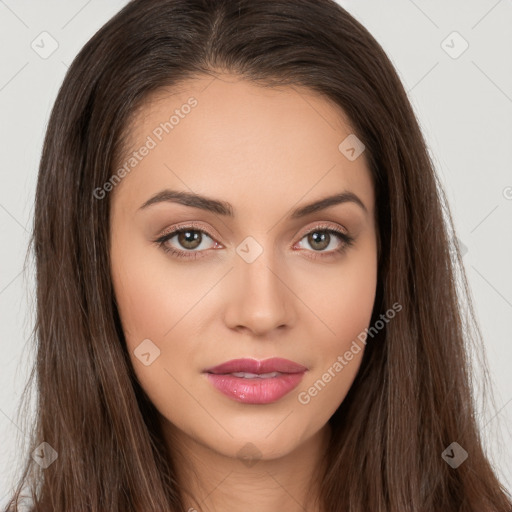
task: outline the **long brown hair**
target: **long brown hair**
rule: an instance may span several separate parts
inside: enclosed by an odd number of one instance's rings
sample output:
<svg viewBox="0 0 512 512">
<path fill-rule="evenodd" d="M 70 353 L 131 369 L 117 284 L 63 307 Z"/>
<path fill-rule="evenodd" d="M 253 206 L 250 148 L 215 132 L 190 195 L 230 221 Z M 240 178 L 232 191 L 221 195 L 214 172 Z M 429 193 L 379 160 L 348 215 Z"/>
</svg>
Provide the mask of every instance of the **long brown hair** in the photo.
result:
<svg viewBox="0 0 512 512">
<path fill-rule="evenodd" d="M 397 302 L 404 307 L 367 345 L 361 367 L 346 398 L 330 420 L 333 434 L 320 490 L 325 512 L 446 511 L 511 512 L 512 503 L 486 456 L 476 420 L 468 342 L 480 339 L 458 247 L 453 242 L 452 218 L 407 95 L 388 57 L 367 30 L 332 0 L 132 0 L 91 38 L 71 64 L 55 103 L 48 126 L 38 176 L 32 246 L 36 261 L 37 311 L 34 332 L 37 354 L 31 381 L 36 377 L 37 397 L 35 420 L 22 476 L 7 510 L 16 510 L 24 488 L 31 494 L 31 511 L 138 511 L 185 511 L 171 456 L 167 452 L 155 409 L 137 382 L 126 349 L 109 270 L 109 194 L 99 201 L 93 192 L 111 178 L 134 112 L 152 92 L 200 75 L 230 72 L 262 86 L 304 86 L 341 106 L 358 137 L 364 142 L 375 186 L 380 246 L 377 293 L 372 322 Z M 58 459 L 44 470 L 30 455 L 44 441 L 58 453 Z M 440 454 L 455 441 L 468 453 L 468 458 L 455 469 Z M 462 302 L 465 297 L 472 321 L 465 325 Z"/>
</svg>

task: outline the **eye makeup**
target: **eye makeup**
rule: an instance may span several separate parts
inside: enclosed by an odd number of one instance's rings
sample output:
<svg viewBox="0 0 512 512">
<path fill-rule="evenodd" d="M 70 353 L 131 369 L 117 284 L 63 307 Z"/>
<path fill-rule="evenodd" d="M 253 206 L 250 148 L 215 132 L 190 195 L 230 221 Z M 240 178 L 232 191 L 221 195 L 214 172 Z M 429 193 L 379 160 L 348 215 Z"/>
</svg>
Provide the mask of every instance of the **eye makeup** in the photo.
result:
<svg viewBox="0 0 512 512">
<path fill-rule="evenodd" d="M 209 251 L 208 249 L 198 250 L 181 250 L 169 244 L 171 240 L 184 234 L 191 235 L 199 233 L 212 239 L 216 245 L 215 250 L 222 247 L 208 230 L 192 222 L 186 225 L 174 227 L 157 238 L 154 242 L 166 253 L 178 259 L 189 259 L 194 260 L 205 257 Z M 306 256 L 312 259 L 323 258 L 332 258 L 344 253 L 350 247 L 354 244 L 355 240 L 352 236 L 338 228 L 330 224 L 321 223 L 307 231 L 300 237 L 299 244 L 304 238 L 308 237 L 308 243 L 318 243 L 311 235 L 318 234 L 325 234 L 322 238 L 321 243 L 325 241 L 325 235 L 328 235 L 329 246 L 333 235 L 339 242 L 339 246 L 328 251 L 310 251 L 304 250 L 305 253 L 311 253 Z M 204 241 L 200 238 L 200 245 Z M 196 241 L 198 236 L 194 236 Z"/>
</svg>

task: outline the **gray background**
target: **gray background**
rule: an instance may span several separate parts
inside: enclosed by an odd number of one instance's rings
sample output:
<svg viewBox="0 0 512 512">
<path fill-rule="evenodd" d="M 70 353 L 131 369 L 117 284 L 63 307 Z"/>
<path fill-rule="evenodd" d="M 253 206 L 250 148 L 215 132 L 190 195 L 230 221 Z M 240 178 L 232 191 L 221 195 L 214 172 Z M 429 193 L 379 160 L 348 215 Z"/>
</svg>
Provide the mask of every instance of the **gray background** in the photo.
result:
<svg viewBox="0 0 512 512">
<path fill-rule="evenodd" d="M 458 236 L 463 245 L 464 261 L 478 318 L 481 325 L 491 377 L 495 385 L 495 406 L 482 399 L 478 411 L 484 441 L 493 462 L 506 487 L 512 489 L 512 374 L 510 366 L 512 359 L 512 180 L 512 0 L 447 1 L 437 0 L 391 0 L 340 1 L 380 42 L 395 65 L 405 85 L 425 135 L 451 207 Z M 34 309 L 33 266 L 22 272 L 24 258 L 33 215 L 33 202 L 39 157 L 49 113 L 67 68 L 83 44 L 113 15 L 125 4 L 126 0 L 60 0 L 0 0 L 0 107 L 1 111 L 0 224 L 0 345 L 1 349 L 0 404 L 0 504 L 4 503 L 20 454 L 16 442 L 25 440 L 24 426 L 17 414 L 18 401 L 26 381 L 33 356 L 30 341 Z M 46 59 L 32 48 L 32 43 L 51 50 L 51 39 L 39 35 L 46 30 L 58 44 L 58 48 Z M 474 364 L 477 377 L 482 365 Z M 480 386 L 474 389 L 478 400 Z"/>
</svg>

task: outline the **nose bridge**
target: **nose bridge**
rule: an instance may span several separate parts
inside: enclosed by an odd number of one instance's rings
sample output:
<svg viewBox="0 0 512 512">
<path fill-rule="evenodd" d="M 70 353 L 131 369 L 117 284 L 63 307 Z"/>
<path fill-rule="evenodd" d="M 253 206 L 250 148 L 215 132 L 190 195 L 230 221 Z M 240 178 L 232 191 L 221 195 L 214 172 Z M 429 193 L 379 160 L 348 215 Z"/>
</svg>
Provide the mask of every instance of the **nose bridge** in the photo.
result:
<svg viewBox="0 0 512 512">
<path fill-rule="evenodd" d="M 291 311 L 290 292 L 285 285 L 286 279 L 285 266 L 281 264 L 281 259 L 272 245 L 272 236 L 259 237 L 260 241 L 249 235 L 236 247 L 235 271 L 233 275 L 235 282 L 234 289 L 229 302 L 227 320 L 231 327 L 244 326 L 255 332 L 262 333 L 289 322 L 289 315 Z"/>
</svg>

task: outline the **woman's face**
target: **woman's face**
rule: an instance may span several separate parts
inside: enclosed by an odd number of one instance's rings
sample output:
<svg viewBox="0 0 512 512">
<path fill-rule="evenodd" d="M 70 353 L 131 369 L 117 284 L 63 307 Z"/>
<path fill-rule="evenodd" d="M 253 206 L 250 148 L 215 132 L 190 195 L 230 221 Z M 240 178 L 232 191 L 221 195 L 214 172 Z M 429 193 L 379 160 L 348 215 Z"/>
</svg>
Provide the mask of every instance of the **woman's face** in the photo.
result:
<svg viewBox="0 0 512 512">
<path fill-rule="evenodd" d="M 131 149 L 116 166 L 116 178 L 96 193 L 99 201 L 109 191 L 112 195 L 111 220 L 111 268 L 116 298 L 133 367 L 141 385 L 169 427 L 187 438 L 228 457 L 241 457 L 250 443 L 259 458 L 270 459 L 288 454 L 321 430 L 346 396 L 361 363 L 364 346 L 356 337 L 369 326 L 377 282 L 377 250 L 373 187 L 365 155 L 341 111 L 326 99 L 300 88 L 268 89 L 231 76 L 197 78 L 172 91 L 160 91 L 136 114 L 130 129 Z M 206 371 L 229 360 L 253 359 L 253 365 L 220 369 L 216 377 Z M 280 358 L 294 362 L 296 367 L 273 365 L 257 367 L 258 361 Z M 341 200 L 321 203 L 323 199 L 342 194 Z M 175 229 L 186 229 L 173 235 Z"/>
</svg>

